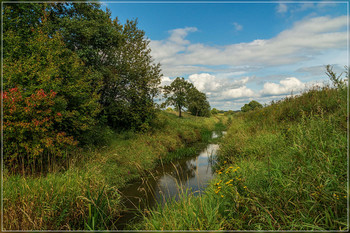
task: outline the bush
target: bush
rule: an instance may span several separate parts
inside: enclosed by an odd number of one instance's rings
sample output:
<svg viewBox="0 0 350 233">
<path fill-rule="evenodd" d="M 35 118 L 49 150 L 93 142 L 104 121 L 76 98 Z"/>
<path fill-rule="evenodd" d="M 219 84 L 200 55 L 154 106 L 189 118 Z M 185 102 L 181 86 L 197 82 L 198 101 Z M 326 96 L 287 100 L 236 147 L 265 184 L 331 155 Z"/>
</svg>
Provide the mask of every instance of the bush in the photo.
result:
<svg viewBox="0 0 350 233">
<path fill-rule="evenodd" d="M 2 95 L 4 110 L 3 126 L 4 134 L 4 162 L 6 167 L 12 171 L 20 171 L 25 172 L 25 167 L 31 166 L 34 171 L 41 165 L 49 163 L 53 159 L 63 159 L 65 156 L 65 150 L 70 147 L 77 145 L 77 143 L 72 136 L 67 136 L 67 134 L 54 126 L 62 121 L 62 114 L 58 109 L 55 103 L 57 99 L 55 92 L 51 90 L 50 93 L 46 93 L 41 89 L 36 91 L 36 93 L 28 97 L 23 97 L 21 90 L 17 87 L 5 92 Z"/>
</svg>

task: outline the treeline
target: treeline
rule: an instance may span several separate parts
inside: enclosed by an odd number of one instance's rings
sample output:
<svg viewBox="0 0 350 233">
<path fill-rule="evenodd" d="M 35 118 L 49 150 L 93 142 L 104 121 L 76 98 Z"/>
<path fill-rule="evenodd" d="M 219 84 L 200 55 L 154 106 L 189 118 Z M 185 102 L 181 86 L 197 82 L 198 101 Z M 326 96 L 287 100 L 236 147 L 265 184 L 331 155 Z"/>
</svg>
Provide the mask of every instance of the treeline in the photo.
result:
<svg viewBox="0 0 350 233">
<path fill-rule="evenodd" d="M 6 170 L 17 172 L 40 171 L 47 165 L 53 161 L 63 160 L 72 149 L 78 146 L 103 142 L 106 136 L 114 130 L 147 130 L 156 116 L 156 105 L 153 99 L 159 92 L 158 86 L 160 82 L 161 72 L 159 64 L 155 64 L 150 54 L 149 41 L 145 36 L 145 32 L 137 28 L 137 20 L 128 21 L 123 25 L 116 19 L 112 20 L 110 11 L 103 11 L 98 3 L 74 3 L 70 2 L 34 3 L 22 2 L 24 3 L 3 3 L 3 89 L 2 96 L 4 109 L 3 126 L 4 137 L 3 151 Z"/>
</svg>

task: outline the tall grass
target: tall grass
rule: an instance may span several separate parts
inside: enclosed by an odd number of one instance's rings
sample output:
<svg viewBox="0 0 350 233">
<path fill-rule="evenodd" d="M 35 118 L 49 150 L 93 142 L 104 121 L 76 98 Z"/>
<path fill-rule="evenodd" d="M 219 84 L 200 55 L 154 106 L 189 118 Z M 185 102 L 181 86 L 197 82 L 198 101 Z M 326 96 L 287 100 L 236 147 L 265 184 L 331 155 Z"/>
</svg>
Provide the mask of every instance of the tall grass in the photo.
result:
<svg viewBox="0 0 350 233">
<path fill-rule="evenodd" d="M 246 113 L 235 114 L 232 118 L 230 128 L 220 145 L 219 162 L 217 169 L 217 175 L 204 194 L 199 197 L 188 196 L 177 202 L 173 202 L 163 208 L 156 209 L 144 218 L 143 222 L 139 224 L 139 229 L 154 230 L 194 230 L 199 229 L 222 230 L 348 230 L 347 201 L 348 197 L 347 182 L 347 123 L 348 117 L 346 108 L 347 100 L 347 87 L 335 87 L 326 86 L 321 88 L 314 88 L 303 93 L 299 96 L 290 97 L 262 109 Z M 216 214 L 213 220 L 211 214 Z"/>
<path fill-rule="evenodd" d="M 71 161 L 71 165 L 67 170 L 62 169 L 58 172 L 53 172 L 40 176 L 21 176 L 4 173 L 4 230 L 81 230 L 116 229 L 115 221 L 119 218 L 121 208 L 119 190 L 132 180 L 138 178 L 147 171 L 152 170 L 157 164 L 159 160 L 166 160 L 169 154 L 179 151 L 187 145 L 202 140 L 202 136 L 215 129 L 215 125 L 220 120 L 216 118 L 200 118 L 186 115 L 180 119 L 171 113 L 159 113 L 158 120 L 150 131 L 143 133 L 126 132 L 114 135 L 114 138 L 107 147 L 87 150 L 75 157 L 75 161 Z"/>
</svg>

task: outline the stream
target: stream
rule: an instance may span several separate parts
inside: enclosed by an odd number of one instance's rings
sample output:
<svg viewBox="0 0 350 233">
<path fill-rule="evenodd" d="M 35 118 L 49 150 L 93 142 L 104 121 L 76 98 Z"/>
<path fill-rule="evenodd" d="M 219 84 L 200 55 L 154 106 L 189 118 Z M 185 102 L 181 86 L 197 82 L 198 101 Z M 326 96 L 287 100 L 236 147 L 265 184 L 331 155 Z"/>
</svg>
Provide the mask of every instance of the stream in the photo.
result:
<svg viewBox="0 0 350 233">
<path fill-rule="evenodd" d="M 148 176 L 135 181 L 126 187 L 121 191 L 122 195 L 123 204 L 126 210 L 122 214 L 121 218 L 117 222 L 118 229 L 122 229 L 135 217 L 136 217 L 140 210 L 146 210 L 155 207 L 157 203 L 162 204 L 172 199 L 179 200 L 179 193 L 188 189 L 192 191 L 194 195 L 197 195 L 206 188 L 210 181 L 215 175 L 215 174 L 211 167 L 215 164 L 216 155 L 219 148 L 219 144 L 208 144 L 200 153 L 192 157 L 181 159 L 171 163 L 160 165 L 150 172 Z M 225 131 L 213 131 L 211 138 L 218 138 L 225 134 Z"/>
</svg>

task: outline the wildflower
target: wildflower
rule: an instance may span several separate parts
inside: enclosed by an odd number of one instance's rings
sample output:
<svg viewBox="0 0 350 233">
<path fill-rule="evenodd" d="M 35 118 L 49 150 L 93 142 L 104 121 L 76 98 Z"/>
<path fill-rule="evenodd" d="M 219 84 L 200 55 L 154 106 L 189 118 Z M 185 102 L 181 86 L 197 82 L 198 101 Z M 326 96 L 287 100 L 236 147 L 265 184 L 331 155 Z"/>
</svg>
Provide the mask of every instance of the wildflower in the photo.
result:
<svg viewBox="0 0 350 233">
<path fill-rule="evenodd" d="M 222 172 L 217 173 L 220 174 L 222 174 Z"/>
<path fill-rule="evenodd" d="M 221 195 L 222 198 L 225 196 Z"/>
<path fill-rule="evenodd" d="M 224 164 L 228 163 L 226 162 L 228 161 L 224 161 Z"/>
<path fill-rule="evenodd" d="M 242 187 L 245 189 L 248 187 L 246 186 Z"/>
</svg>

